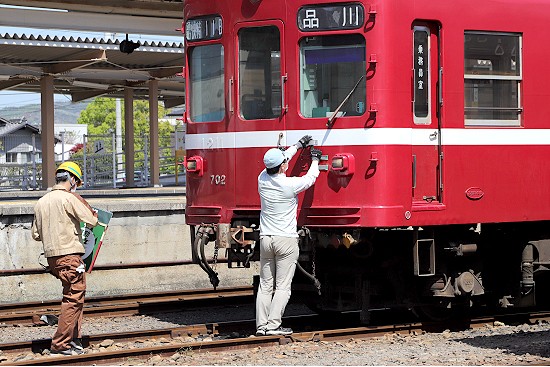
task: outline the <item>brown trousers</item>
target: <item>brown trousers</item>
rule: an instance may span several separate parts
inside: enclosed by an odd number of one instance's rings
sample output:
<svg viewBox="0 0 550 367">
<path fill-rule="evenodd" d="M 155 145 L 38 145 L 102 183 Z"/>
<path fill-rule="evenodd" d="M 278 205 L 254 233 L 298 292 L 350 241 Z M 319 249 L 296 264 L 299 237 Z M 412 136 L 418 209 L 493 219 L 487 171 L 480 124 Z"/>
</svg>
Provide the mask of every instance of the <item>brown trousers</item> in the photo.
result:
<svg viewBox="0 0 550 367">
<path fill-rule="evenodd" d="M 58 321 L 58 327 L 52 339 L 51 349 L 57 351 L 69 349 L 70 347 L 69 343 L 75 338 L 81 338 L 81 328 L 83 313 L 84 300 L 86 288 L 86 281 L 85 272 L 77 273 L 76 268 L 83 263 L 80 255 L 74 254 L 59 256 L 47 258 L 51 273 L 57 278 L 60 279 L 63 286 L 63 296 L 61 308 L 61 314 Z"/>
</svg>

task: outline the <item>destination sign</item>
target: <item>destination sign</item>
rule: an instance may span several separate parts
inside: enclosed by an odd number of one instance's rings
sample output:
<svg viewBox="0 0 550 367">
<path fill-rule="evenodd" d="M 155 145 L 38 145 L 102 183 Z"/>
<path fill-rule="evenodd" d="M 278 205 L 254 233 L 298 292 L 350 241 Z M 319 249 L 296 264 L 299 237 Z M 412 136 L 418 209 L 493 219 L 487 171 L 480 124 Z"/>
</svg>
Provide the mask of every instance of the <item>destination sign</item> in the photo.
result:
<svg viewBox="0 0 550 367">
<path fill-rule="evenodd" d="M 428 117 L 429 111 L 429 62 L 429 38 L 428 29 L 419 27 L 414 29 L 414 79 L 415 83 L 414 96 L 414 111 L 416 117 L 424 118 Z"/>
<path fill-rule="evenodd" d="M 186 22 L 185 27 L 185 33 L 187 41 L 197 41 L 218 39 L 222 37 L 223 32 L 222 19 L 220 16 L 211 16 L 194 19 L 191 19 Z"/>
<path fill-rule="evenodd" d="M 308 6 L 300 8 L 297 20 L 298 26 L 301 31 L 307 32 L 327 30 L 336 30 L 357 29 L 362 27 L 365 19 L 363 4 L 357 3 L 348 3 L 350 4 Z"/>
</svg>

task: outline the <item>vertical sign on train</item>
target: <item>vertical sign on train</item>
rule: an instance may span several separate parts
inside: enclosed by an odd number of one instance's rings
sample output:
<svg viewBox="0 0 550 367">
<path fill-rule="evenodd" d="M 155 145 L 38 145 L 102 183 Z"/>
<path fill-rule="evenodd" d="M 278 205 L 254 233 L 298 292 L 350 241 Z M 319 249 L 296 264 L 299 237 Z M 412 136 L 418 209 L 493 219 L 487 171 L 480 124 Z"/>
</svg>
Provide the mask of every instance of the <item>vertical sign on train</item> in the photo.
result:
<svg viewBox="0 0 550 367">
<path fill-rule="evenodd" d="M 415 117 L 420 118 L 424 118 L 428 117 L 429 111 L 429 48 L 428 42 L 429 38 L 429 32 L 425 29 L 415 29 L 414 34 L 414 104 Z"/>
</svg>

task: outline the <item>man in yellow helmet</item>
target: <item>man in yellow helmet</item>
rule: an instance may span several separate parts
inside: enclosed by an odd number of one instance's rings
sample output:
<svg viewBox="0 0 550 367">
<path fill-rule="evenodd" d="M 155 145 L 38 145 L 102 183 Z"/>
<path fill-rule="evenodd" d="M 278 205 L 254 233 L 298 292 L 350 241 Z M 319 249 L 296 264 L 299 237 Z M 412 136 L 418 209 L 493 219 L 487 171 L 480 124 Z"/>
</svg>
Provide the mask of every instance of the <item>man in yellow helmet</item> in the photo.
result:
<svg viewBox="0 0 550 367">
<path fill-rule="evenodd" d="M 63 162 L 56 171 L 56 182 L 51 191 L 45 194 L 35 205 L 32 229 L 32 237 L 37 241 L 42 241 L 44 249 L 44 254 L 48 261 L 49 269 L 54 276 L 61 280 L 63 287 L 63 296 L 60 316 L 57 330 L 52 338 L 51 353 L 67 355 L 80 354 L 84 351 L 80 341 L 83 306 L 86 288 L 85 267 L 81 255 L 85 252 L 81 240 L 82 234 L 79 222 L 83 222 L 92 227 L 98 224 L 97 214 L 81 196 L 75 193 L 76 187 L 82 186 L 82 172 L 79 166 L 73 162 Z"/>
</svg>

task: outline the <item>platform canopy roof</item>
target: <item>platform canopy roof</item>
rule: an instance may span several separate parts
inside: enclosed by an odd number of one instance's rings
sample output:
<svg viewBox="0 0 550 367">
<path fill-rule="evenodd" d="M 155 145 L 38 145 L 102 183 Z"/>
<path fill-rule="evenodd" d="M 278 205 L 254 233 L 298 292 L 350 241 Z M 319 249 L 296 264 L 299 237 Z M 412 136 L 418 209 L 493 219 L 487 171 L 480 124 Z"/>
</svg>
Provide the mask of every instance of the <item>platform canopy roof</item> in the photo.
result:
<svg viewBox="0 0 550 367">
<path fill-rule="evenodd" d="M 134 89 L 134 98 L 148 98 L 148 80 L 158 79 L 159 97 L 169 106 L 183 104 L 184 88 L 183 78 L 178 75 L 182 70 L 184 63 L 183 44 L 156 42 L 146 42 L 130 54 L 122 53 L 119 49 L 119 41 L 114 42 L 109 40 L 81 38 L 37 37 L 30 35 L 5 34 L 0 36 L 0 90 L 7 89 L 40 93 L 40 78 L 45 74 L 54 75 L 54 92 L 70 96 L 74 102 L 102 95 L 122 97 L 125 86 Z"/>
<path fill-rule="evenodd" d="M 159 18 L 164 18 L 181 19 L 183 15 L 183 0 L 1 0 L 0 4 L 30 7 L 35 7 L 57 9 L 66 9 L 70 11 L 95 13 L 110 14 L 135 15 Z"/>
<path fill-rule="evenodd" d="M 181 74 L 184 64 L 183 37 L 180 30 L 183 13 L 183 1 L 141 0 L 102 0 L 86 1 L 66 0 L 62 1 L 0 0 L 0 4 L 28 7 L 43 7 L 60 11 L 45 11 L 35 8 L 2 8 L 0 12 L 0 26 L 75 31 L 75 37 L 37 36 L 27 33 L 0 33 L 0 90 L 40 92 L 40 78 L 45 75 L 54 75 L 54 92 L 69 95 L 74 102 L 103 95 L 122 98 L 125 87 L 133 89 L 135 98 L 148 98 L 148 80 L 158 80 L 159 99 L 164 101 L 166 108 L 184 104 L 184 81 Z M 131 53 L 120 52 L 120 40 L 113 41 L 105 38 L 78 38 L 78 31 L 86 31 L 129 34 L 132 42 L 131 34 L 148 34 L 148 39 L 163 38 L 168 35 L 180 37 L 182 42 L 144 41 Z"/>
</svg>

